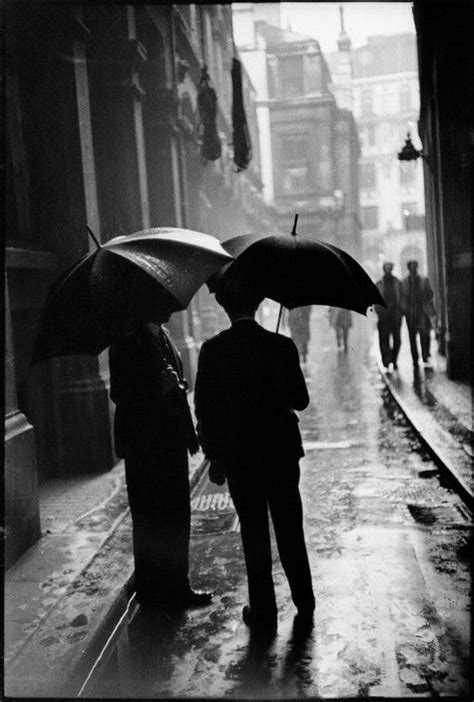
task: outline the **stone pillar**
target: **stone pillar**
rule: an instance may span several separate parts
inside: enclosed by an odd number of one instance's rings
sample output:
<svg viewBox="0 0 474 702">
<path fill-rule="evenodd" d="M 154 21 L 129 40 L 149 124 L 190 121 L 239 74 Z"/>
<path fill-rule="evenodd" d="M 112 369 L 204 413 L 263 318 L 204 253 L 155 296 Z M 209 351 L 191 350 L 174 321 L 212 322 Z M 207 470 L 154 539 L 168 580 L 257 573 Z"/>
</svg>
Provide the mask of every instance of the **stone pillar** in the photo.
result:
<svg viewBox="0 0 474 702">
<path fill-rule="evenodd" d="M 17 407 L 14 349 L 13 349 L 8 291 L 6 280 L 5 282 L 5 406 L 5 530 L 6 534 L 5 563 L 7 568 L 28 548 L 41 536 L 40 527 L 35 444 L 33 427 Z"/>
</svg>

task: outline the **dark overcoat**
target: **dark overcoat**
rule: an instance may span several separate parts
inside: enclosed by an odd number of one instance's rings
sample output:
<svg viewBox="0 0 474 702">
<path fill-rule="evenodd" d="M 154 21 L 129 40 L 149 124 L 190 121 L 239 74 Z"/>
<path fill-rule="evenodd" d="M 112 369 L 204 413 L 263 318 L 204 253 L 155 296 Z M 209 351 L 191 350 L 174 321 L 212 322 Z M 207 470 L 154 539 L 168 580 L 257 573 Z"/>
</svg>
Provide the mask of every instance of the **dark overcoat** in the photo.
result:
<svg viewBox="0 0 474 702">
<path fill-rule="evenodd" d="M 238 320 L 227 330 L 204 343 L 200 353 L 195 390 L 195 404 L 199 435 L 203 449 L 207 457 L 234 461 L 244 457 L 275 455 L 296 458 L 304 455 L 297 416 L 293 410 L 302 410 L 308 405 L 309 399 L 305 381 L 300 368 L 298 353 L 294 342 L 287 337 L 265 330 L 253 320 Z"/>
<path fill-rule="evenodd" d="M 109 353 L 110 371 L 110 396 L 116 407 L 114 427 L 115 450 L 119 458 L 151 450 L 153 454 L 166 458 L 189 448 L 194 452 L 196 439 L 193 435 L 192 420 L 184 389 L 163 393 L 162 372 L 168 364 L 176 371 L 184 388 L 183 369 L 179 354 L 165 328 L 156 326 L 144 325 L 133 333 L 111 346 Z"/>
</svg>

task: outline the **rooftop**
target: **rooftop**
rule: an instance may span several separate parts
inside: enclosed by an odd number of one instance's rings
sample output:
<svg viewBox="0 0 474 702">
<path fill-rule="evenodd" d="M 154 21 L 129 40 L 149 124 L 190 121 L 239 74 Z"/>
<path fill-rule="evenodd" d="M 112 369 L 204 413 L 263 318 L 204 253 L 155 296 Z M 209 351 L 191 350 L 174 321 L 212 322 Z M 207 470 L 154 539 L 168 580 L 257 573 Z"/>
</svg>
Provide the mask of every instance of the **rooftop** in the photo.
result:
<svg viewBox="0 0 474 702">
<path fill-rule="evenodd" d="M 265 39 L 269 47 L 285 44 L 294 44 L 309 43 L 317 45 L 319 49 L 319 42 L 313 37 L 300 34 L 288 29 L 279 28 L 259 19 L 256 23 L 256 27 L 258 31 Z"/>
<path fill-rule="evenodd" d="M 408 33 L 393 35 L 378 35 L 369 37 L 367 45 L 352 50 L 353 70 L 353 78 L 357 78 L 417 70 L 417 56 L 416 35 Z"/>
</svg>

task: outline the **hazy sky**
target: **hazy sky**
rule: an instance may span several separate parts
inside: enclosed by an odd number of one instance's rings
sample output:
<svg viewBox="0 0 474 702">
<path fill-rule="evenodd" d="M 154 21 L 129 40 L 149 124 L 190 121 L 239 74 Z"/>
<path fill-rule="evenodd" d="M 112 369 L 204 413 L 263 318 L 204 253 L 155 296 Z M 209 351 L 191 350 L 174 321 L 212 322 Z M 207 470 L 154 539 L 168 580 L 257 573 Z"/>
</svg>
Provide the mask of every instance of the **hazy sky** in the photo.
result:
<svg viewBox="0 0 474 702">
<path fill-rule="evenodd" d="M 289 23 L 293 31 L 314 37 L 319 40 L 321 48 L 324 53 L 337 50 L 337 40 L 340 29 L 340 21 L 339 6 L 344 7 L 344 21 L 345 29 L 351 39 L 353 47 L 359 47 L 366 43 L 368 36 L 376 34 L 394 34 L 408 32 L 416 33 L 412 13 L 412 6 L 410 2 L 301 2 L 282 3 L 281 5 L 282 23 L 283 27 L 287 27 Z"/>
</svg>

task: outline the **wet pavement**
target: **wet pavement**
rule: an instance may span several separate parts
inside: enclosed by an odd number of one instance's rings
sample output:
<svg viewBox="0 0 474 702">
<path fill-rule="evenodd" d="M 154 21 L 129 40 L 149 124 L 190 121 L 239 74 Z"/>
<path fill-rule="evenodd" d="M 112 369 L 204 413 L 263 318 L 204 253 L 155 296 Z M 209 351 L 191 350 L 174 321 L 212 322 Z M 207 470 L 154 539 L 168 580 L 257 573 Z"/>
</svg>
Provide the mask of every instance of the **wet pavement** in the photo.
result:
<svg viewBox="0 0 474 702">
<path fill-rule="evenodd" d="M 314 630 L 304 638 L 293 632 L 294 608 L 275 548 L 274 573 L 279 611 L 278 635 L 270 642 L 254 641 L 240 616 L 247 601 L 246 580 L 238 523 L 225 485 L 217 489 L 203 478 L 193 498 L 192 576 L 193 587 L 214 590 L 214 605 L 173 617 L 168 612 L 137 613 L 92 697 L 139 698 L 200 698 L 281 699 L 358 697 L 469 696 L 470 586 L 469 558 L 472 526 L 469 513 L 459 497 L 440 485 L 437 469 L 392 400 L 370 356 L 366 322 L 361 318 L 351 333 L 349 354 L 338 353 L 324 313 L 314 308 L 312 347 L 305 372 L 311 396 L 310 406 L 300 417 L 306 453 L 301 465 L 305 527 L 317 605 Z"/>
</svg>

